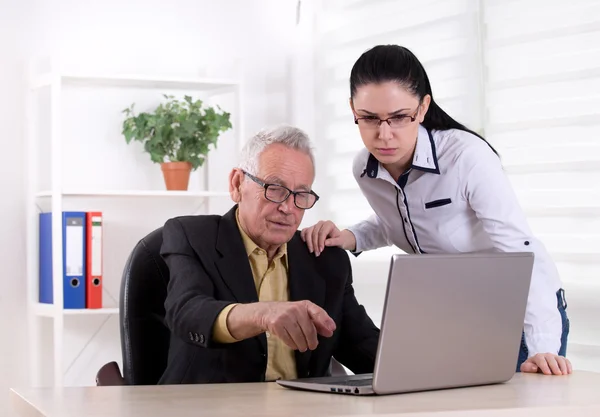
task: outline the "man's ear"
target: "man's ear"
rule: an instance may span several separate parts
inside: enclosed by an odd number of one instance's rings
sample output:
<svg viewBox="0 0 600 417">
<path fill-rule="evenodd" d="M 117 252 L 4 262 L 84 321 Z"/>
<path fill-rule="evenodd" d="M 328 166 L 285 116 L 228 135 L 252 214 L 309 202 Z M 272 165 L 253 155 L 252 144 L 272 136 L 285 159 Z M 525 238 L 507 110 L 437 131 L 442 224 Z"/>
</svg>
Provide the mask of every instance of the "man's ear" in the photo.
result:
<svg viewBox="0 0 600 417">
<path fill-rule="evenodd" d="M 235 203 L 240 203 L 242 194 L 241 189 L 242 183 L 244 179 L 244 175 L 240 169 L 234 168 L 229 175 L 229 189 L 230 195 L 232 199 Z"/>
</svg>

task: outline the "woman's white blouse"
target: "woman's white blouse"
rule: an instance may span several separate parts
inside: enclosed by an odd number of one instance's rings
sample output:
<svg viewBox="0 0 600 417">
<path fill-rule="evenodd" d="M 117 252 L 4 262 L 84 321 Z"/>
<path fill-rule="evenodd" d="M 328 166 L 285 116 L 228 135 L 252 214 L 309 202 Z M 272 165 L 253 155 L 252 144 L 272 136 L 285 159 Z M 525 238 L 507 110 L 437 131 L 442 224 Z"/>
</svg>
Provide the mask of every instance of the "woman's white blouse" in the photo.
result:
<svg viewBox="0 0 600 417">
<path fill-rule="evenodd" d="M 525 336 L 530 356 L 540 353 L 558 353 L 561 341 L 562 321 L 557 305 L 556 293 L 562 285 L 555 266 L 543 244 L 533 236 L 514 192 L 503 170 L 500 159 L 483 140 L 467 132 L 455 129 L 429 132 L 421 125 L 411 169 L 397 183 L 382 165 L 365 148 L 354 158 L 353 169 L 354 176 L 362 192 L 370 204 L 375 214 L 368 219 L 349 228 L 356 237 L 357 244 L 356 253 L 394 244 L 407 253 L 458 253 L 496 250 L 508 252 L 521 251 L 533 252 L 535 257 L 524 326 Z"/>
</svg>

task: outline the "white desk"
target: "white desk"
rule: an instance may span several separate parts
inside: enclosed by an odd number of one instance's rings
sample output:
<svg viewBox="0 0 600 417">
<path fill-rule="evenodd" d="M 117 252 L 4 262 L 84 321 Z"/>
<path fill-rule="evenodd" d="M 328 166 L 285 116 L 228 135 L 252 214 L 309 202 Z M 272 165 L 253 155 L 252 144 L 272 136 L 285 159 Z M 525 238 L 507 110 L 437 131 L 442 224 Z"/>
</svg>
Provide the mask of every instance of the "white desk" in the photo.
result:
<svg viewBox="0 0 600 417">
<path fill-rule="evenodd" d="M 278 416 L 367 416 L 371 415 L 436 417 L 511 416 L 559 417 L 600 416 L 600 373 L 577 371 L 569 376 L 550 376 L 517 374 L 509 383 L 486 386 L 397 395 L 364 397 L 306 392 L 285 389 L 273 383 L 194 385 L 103 387 L 44 388 L 14 389 L 10 392 L 12 404 L 19 416 L 72 417 L 135 417 L 140 416 L 151 417 L 172 415 L 177 417 L 226 416 L 260 417 Z"/>
</svg>

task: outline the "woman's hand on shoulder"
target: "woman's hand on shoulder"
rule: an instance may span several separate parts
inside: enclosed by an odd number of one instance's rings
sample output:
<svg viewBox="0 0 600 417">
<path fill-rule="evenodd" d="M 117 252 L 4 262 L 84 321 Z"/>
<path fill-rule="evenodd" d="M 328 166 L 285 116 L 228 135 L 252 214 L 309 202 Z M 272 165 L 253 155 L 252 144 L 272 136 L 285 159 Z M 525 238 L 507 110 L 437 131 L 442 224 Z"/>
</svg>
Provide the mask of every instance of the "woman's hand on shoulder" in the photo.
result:
<svg viewBox="0 0 600 417">
<path fill-rule="evenodd" d="M 564 357 L 550 353 L 538 353 L 522 363 L 520 368 L 521 372 L 534 373 L 540 372 L 546 375 L 566 375 L 572 373 L 572 366 L 569 360 Z"/>
<path fill-rule="evenodd" d="M 354 234 L 347 229 L 340 231 L 336 225 L 330 221 L 320 221 L 312 226 L 306 228 L 301 231 L 301 237 L 308 247 L 310 253 L 314 252 L 316 256 L 319 256 L 326 246 L 336 246 L 346 250 L 354 250 L 356 246 L 356 240 Z"/>
</svg>

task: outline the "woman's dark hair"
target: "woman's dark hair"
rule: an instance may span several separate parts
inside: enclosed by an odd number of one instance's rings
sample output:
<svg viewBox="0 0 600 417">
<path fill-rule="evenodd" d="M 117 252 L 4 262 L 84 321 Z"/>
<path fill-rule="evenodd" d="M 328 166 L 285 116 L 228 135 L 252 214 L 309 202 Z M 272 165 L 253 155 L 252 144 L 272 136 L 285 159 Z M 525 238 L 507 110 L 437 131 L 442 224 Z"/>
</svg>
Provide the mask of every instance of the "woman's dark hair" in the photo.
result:
<svg viewBox="0 0 600 417">
<path fill-rule="evenodd" d="M 477 136 L 487 143 L 483 137 L 455 120 L 442 109 L 438 105 L 433 99 L 432 90 L 427 74 L 422 64 L 412 52 L 406 48 L 398 45 L 378 45 L 363 53 L 355 63 L 351 70 L 350 83 L 351 97 L 355 96 L 358 87 L 372 83 L 397 82 L 420 100 L 426 95 L 431 95 L 431 103 L 422 123 L 425 128 L 438 130 L 459 129 Z M 494 148 L 488 143 L 491 149 L 497 154 Z"/>
</svg>

